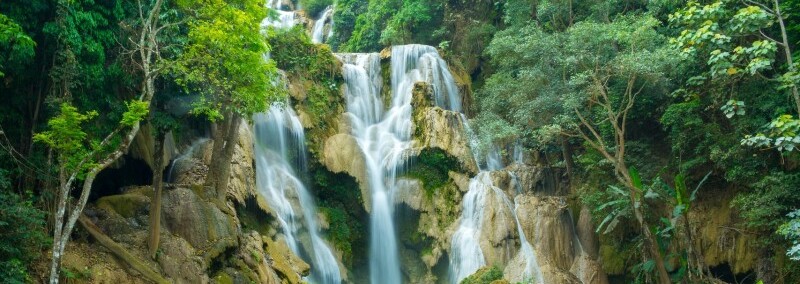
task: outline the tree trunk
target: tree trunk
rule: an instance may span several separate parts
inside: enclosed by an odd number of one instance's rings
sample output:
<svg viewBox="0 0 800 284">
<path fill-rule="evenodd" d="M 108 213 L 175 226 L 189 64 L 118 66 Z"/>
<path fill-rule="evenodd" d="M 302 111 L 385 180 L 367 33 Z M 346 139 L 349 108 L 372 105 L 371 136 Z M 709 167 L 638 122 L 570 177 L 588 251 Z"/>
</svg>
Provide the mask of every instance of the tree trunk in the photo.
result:
<svg viewBox="0 0 800 284">
<path fill-rule="evenodd" d="M 157 132 L 155 142 L 155 148 L 153 160 L 154 161 L 153 178 L 153 197 L 150 204 L 149 233 L 148 243 L 149 255 L 152 259 L 156 259 L 156 253 L 158 249 L 160 238 L 161 199 L 163 184 L 164 154 L 164 136 Z M 157 129 L 153 131 L 159 132 Z"/>
<path fill-rule="evenodd" d="M 83 228 L 85 228 L 89 234 L 103 246 L 108 249 L 111 253 L 129 265 L 134 269 L 139 272 L 146 278 L 155 283 L 162 284 L 171 283 L 165 279 L 157 272 L 151 269 L 145 264 L 140 261 L 135 256 L 131 254 L 123 247 L 104 234 L 92 221 L 88 219 L 85 215 L 81 214 L 79 220 Z"/>
<path fill-rule="evenodd" d="M 562 155 L 565 162 L 567 175 L 571 180 L 573 173 L 573 171 L 575 167 L 573 158 L 572 157 L 572 150 L 567 137 L 562 137 L 561 141 Z"/>
<path fill-rule="evenodd" d="M 219 201 L 225 203 L 227 188 L 230 176 L 230 166 L 235 147 L 237 145 L 239 134 L 239 128 L 242 119 L 231 112 L 226 117 L 228 118 L 218 127 L 214 139 L 214 144 L 210 168 L 205 185 L 213 188 Z"/>
<path fill-rule="evenodd" d="M 778 0 L 774 0 L 774 7 L 775 15 L 778 21 L 781 33 L 783 49 L 786 57 L 788 67 L 790 71 L 795 71 L 795 66 L 793 65 L 793 61 L 791 49 L 788 39 L 787 33 L 779 2 Z M 794 100 L 796 105 L 796 110 L 800 116 L 800 95 L 797 86 L 792 86 L 791 90 L 792 94 Z"/>
<path fill-rule="evenodd" d="M 641 209 L 641 203 L 638 207 L 636 202 L 642 202 L 638 194 L 641 189 L 636 188 L 631 177 L 629 169 L 623 161 L 619 160 L 617 163 L 617 169 L 622 180 L 621 181 L 625 183 L 629 191 L 629 197 L 634 215 L 644 235 L 645 245 L 649 251 L 650 255 L 654 262 L 658 278 L 658 283 L 663 284 L 671 283 L 668 272 L 665 267 L 658 243 L 655 237 L 652 233 Z"/>
</svg>

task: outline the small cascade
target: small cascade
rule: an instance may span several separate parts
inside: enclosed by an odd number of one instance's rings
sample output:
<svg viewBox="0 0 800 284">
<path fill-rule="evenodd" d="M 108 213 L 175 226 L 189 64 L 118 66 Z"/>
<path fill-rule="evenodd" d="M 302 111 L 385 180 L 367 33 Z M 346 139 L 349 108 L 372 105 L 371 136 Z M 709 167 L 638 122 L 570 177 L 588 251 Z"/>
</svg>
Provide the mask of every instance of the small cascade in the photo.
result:
<svg viewBox="0 0 800 284">
<path fill-rule="evenodd" d="M 312 271 L 308 281 L 314 283 L 342 283 L 338 264 L 331 250 L 321 237 L 317 222 L 316 206 L 300 175 L 307 171 L 305 140 L 303 128 L 297 116 L 291 108 L 285 108 L 279 105 L 273 105 L 268 112 L 254 115 L 255 135 L 256 183 L 259 193 L 263 195 L 276 214 L 283 233 L 290 248 L 312 266 Z"/>
<path fill-rule="evenodd" d="M 485 206 L 486 196 L 489 192 L 488 186 L 491 186 L 491 179 L 489 172 L 483 171 L 470 181 L 468 192 L 463 196 L 462 203 L 463 209 L 460 223 L 452 238 L 450 256 L 450 276 L 451 282 L 456 284 L 482 267 L 486 265 L 483 253 L 479 244 L 481 227 L 483 222 L 483 213 Z"/>
<path fill-rule="evenodd" d="M 523 271 L 523 275 L 524 279 L 529 279 L 535 284 L 543 284 L 544 280 L 542 272 L 539 266 L 535 251 L 525 235 L 520 221 L 516 213 L 519 205 L 515 199 L 513 210 L 514 214 L 513 214 L 521 243 L 521 247 L 520 251 L 525 261 L 525 268 Z M 506 197 L 506 203 L 508 207 L 510 205 Z"/>
<path fill-rule="evenodd" d="M 333 6 L 329 6 L 323 10 L 315 22 L 312 30 L 312 34 L 311 38 L 313 43 L 323 43 L 331 35 L 333 28 L 332 20 L 333 10 Z M 329 27 L 328 34 L 324 33 L 325 24 L 330 21 L 331 25 Z"/>
<path fill-rule="evenodd" d="M 269 0 L 266 7 L 278 13 L 278 17 L 276 18 L 268 17 L 262 20 L 261 24 L 261 28 L 265 29 L 268 27 L 273 27 L 277 29 L 287 29 L 293 27 L 296 23 L 295 11 L 285 11 L 281 10 L 281 0 Z"/>
<path fill-rule="evenodd" d="M 206 138 L 202 138 L 193 142 L 187 150 L 182 154 L 173 160 L 172 161 L 166 176 L 166 181 L 169 183 L 173 183 L 175 178 L 176 170 L 181 170 L 192 157 L 194 157 L 196 150 L 202 145 L 206 143 L 210 139 Z"/>
<path fill-rule="evenodd" d="M 406 152 L 410 145 L 411 107 L 411 92 L 394 92 L 392 102 L 388 109 L 384 111 L 380 97 L 380 85 L 376 84 L 375 77 L 376 71 L 379 77 L 379 56 L 375 54 L 351 54 L 339 56 L 345 62 L 344 75 L 346 87 L 347 109 L 352 117 L 354 135 L 365 156 L 365 160 L 371 201 L 369 266 L 370 266 L 370 283 L 398 284 L 402 282 L 396 237 L 393 219 L 393 192 L 396 187 L 396 176 L 406 160 Z"/>
<path fill-rule="evenodd" d="M 434 47 L 425 45 L 412 44 L 392 47 L 392 89 L 393 93 L 406 89 L 411 90 L 415 82 L 424 81 L 430 83 L 433 88 L 435 105 L 451 111 L 461 112 L 462 107 L 458 88 L 446 62 L 443 60 Z M 413 78 L 413 80 L 403 80 L 403 78 Z M 410 83 L 410 85 L 403 85 L 406 83 Z"/>
<path fill-rule="evenodd" d="M 469 188 L 462 201 L 462 214 L 460 224 L 451 240 L 450 265 L 450 282 L 456 284 L 482 267 L 486 265 L 483 253 L 480 247 L 480 243 L 484 210 L 488 198 L 494 197 L 505 207 L 506 211 L 512 214 L 521 243 L 520 253 L 525 261 L 525 267 L 523 271 L 524 279 L 530 279 L 535 283 L 543 283 L 543 278 L 533 246 L 529 242 L 523 230 L 519 219 L 516 213 L 518 205 L 516 201 L 512 204 L 504 191 L 495 185 L 490 172 L 503 170 L 504 166 L 499 148 L 494 146 L 489 152 L 479 173 L 470 180 Z M 509 172 L 516 194 L 521 193 L 520 185 L 515 175 Z M 515 160 L 521 155 L 515 151 Z M 485 228 L 490 231 L 495 228 Z"/>
</svg>

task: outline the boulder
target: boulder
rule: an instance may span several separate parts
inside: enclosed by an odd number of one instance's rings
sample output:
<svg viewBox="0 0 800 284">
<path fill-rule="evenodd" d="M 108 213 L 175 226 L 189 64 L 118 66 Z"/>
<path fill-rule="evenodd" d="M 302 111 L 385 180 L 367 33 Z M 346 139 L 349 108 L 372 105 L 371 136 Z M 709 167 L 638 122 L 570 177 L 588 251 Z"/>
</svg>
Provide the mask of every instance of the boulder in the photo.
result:
<svg viewBox="0 0 800 284">
<path fill-rule="evenodd" d="M 463 122 L 464 118 L 462 114 L 437 107 L 424 107 L 420 110 L 415 110 L 414 126 L 416 129 L 414 139 L 419 139 L 415 146 L 415 150 L 420 151 L 424 148 L 439 148 L 457 159 L 462 167 L 467 171 L 473 173 L 477 173 L 478 168 L 469 145 L 469 138 Z"/>
<path fill-rule="evenodd" d="M 281 238 L 274 240 L 268 238 L 263 239 L 268 255 L 267 262 L 270 266 L 281 278 L 286 280 L 290 283 L 302 283 L 303 277 L 309 275 L 310 271 L 310 266 L 291 251 L 285 241 Z"/>
<path fill-rule="evenodd" d="M 218 255 L 227 248 L 236 244 L 237 225 L 235 218 L 222 212 L 217 206 L 202 199 L 193 191 L 187 188 L 178 188 L 164 192 L 162 204 L 164 227 L 174 234 L 186 240 L 196 249 L 205 251 L 207 259 L 212 259 Z"/>
<path fill-rule="evenodd" d="M 209 283 L 209 278 L 206 274 L 207 265 L 201 257 L 197 256 L 193 247 L 184 239 L 175 237 L 162 231 L 159 253 L 157 261 L 164 276 L 171 278 L 176 283 Z"/>
<path fill-rule="evenodd" d="M 370 212 L 370 193 L 367 183 L 365 157 L 355 137 L 349 134 L 339 133 L 330 137 L 325 141 L 323 151 L 322 164 L 328 168 L 332 173 L 345 173 L 355 178 L 359 185 L 364 203 L 365 211 Z"/>
</svg>

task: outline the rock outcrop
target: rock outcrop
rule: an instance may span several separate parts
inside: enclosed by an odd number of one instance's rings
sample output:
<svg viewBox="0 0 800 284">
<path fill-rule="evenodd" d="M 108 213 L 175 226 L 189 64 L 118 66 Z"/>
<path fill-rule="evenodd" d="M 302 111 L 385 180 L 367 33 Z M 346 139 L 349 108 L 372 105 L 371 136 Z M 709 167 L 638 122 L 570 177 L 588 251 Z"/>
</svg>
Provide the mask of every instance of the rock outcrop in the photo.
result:
<svg viewBox="0 0 800 284">
<path fill-rule="evenodd" d="M 478 168 L 471 150 L 469 142 L 468 132 L 465 126 L 466 122 L 466 118 L 463 114 L 433 106 L 432 101 L 432 88 L 427 83 L 418 83 L 414 86 L 412 103 L 413 111 L 414 151 L 418 153 L 425 148 L 437 148 L 456 158 L 464 169 L 471 173 L 478 173 Z"/>
</svg>

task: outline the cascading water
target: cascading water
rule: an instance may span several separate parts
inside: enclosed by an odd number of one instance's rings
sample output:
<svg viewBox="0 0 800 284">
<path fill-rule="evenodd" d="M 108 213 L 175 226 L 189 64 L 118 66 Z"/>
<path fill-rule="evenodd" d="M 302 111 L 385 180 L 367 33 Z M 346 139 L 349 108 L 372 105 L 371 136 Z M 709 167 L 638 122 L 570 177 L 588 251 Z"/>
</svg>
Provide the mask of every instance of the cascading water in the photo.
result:
<svg viewBox="0 0 800 284">
<path fill-rule="evenodd" d="M 392 76 L 393 92 L 398 91 L 402 87 L 413 88 L 413 84 L 419 81 L 424 81 L 430 83 L 433 89 L 435 105 L 451 111 L 461 112 L 461 100 L 459 95 L 458 88 L 446 62 L 440 56 L 434 47 L 425 45 L 411 44 L 412 45 L 394 46 L 392 49 Z M 414 76 L 413 80 L 409 86 L 401 85 L 404 81 L 402 77 L 410 78 Z"/>
<path fill-rule="evenodd" d="M 172 161 L 172 162 L 166 177 L 167 182 L 174 183 L 175 173 L 176 170 L 181 170 L 181 168 L 185 166 L 185 164 L 188 160 L 194 156 L 195 152 L 198 147 L 202 145 L 210 139 L 206 138 L 202 138 L 193 142 L 190 147 L 186 151 L 186 152 L 182 154 Z"/>
<path fill-rule="evenodd" d="M 396 190 L 396 178 L 408 158 L 411 138 L 412 112 L 411 102 L 413 87 L 418 82 L 428 82 L 433 88 L 436 105 L 449 110 L 460 111 L 461 103 L 457 88 L 445 62 L 441 58 L 435 48 L 422 45 L 406 45 L 392 47 L 391 64 L 391 104 L 385 109 L 380 96 L 381 83 L 380 68 L 380 59 L 378 54 L 340 54 L 339 56 L 344 63 L 344 74 L 346 90 L 347 109 L 351 118 L 353 133 L 364 154 L 370 193 L 371 208 L 370 229 L 370 283 L 401 283 L 400 264 L 393 218 L 393 195 Z"/>
<path fill-rule="evenodd" d="M 394 92 L 390 107 L 384 112 L 380 97 L 380 86 L 375 83 L 375 71 L 379 72 L 379 56 L 375 54 L 350 54 L 339 56 L 345 62 L 344 73 L 346 88 L 347 109 L 352 117 L 353 125 L 353 134 L 364 154 L 370 194 L 371 207 L 370 230 L 370 282 L 376 283 L 398 284 L 402 282 L 393 217 L 393 206 L 392 193 L 395 187 L 397 173 L 406 160 L 406 151 L 409 147 L 411 114 L 410 92 Z"/>
<path fill-rule="evenodd" d="M 462 200 L 463 209 L 460 223 L 458 228 L 452 238 L 450 256 L 450 277 L 452 283 L 458 283 L 478 269 L 486 265 L 483 253 L 479 245 L 481 226 L 483 222 L 483 212 L 485 205 L 485 195 L 489 193 L 486 186 L 491 183 L 491 179 L 482 183 L 481 180 L 490 179 L 489 172 L 482 172 L 470 181 L 468 192 L 464 196 Z"/>
<path fill-rule="evenodd" d="M 329 38 L 332 31 L 333 30 L 332 21 L 327 36 L 324 32 L 325 23 L 332 19 L 333 11 L 333 6 L 328 6 L 325 10 L 321 12 L 312 29 L 312 34 L 311 38 L 313 43 L 320 43 L 324 42 L 325 38 Z"/>
<path fill-rule="evenodd" d="M 332 251 L 320 236 L 317 221 L 316 209 L 312 198 L 299 175 L 306 172 L 307 168 L 305 141 L 303 128 L 296 114 L 289 108 L 285 108 L 279 105 L 273 105 L 268 112 L 254 115 L 255 134 L 256 184 L 259 191 L 276 213 L 285 238 L 292 251 L 302 256 L 311 265 L 312 270 L 309 281 L 316 283 L 341 283 L 341 277 L 338 265 Z"/>
<path fill-rule="evenodd" d="M 271 9 L 278 13 L 278 17 L 276 18 L 268 17 L 262 20 L 261 24 L 261 28 L 264 29 L 269 26 L 273 27 L 277 29 L 285 29 L 293 27 L 296 23 L 294 11 L 285 11 L 281 10 L 281 0 L 270 0 L 267 4 L 267 8 Z"/>
<path fill-rule="evenodd" d="M 528 241 L 516 213 L 517 206 L 516 199 L 513 205 L 503 190 L 496 186 L 491 177 L 491 172 L 500 170 L 504 168 L 498 147 L 493 147 L 487 156 L 485 165 L 475 177 L 470 180 L 469 188 L 462 201 L 463 210 L 460 223 L 452 238 L 450 257 L 450 277 L 451 283 L 458 283 L 478 269 L 486 265 L 483 253 L 480 247 L 480 238 L 482 229 L 484 210 L 486 206 L 487 198 L 493 197 L 497 199 L 499 203 L 506 207 L 504 212 L 510 212 L 514 219 L 521 244 L 520 252 L 525 262 L 525 267 L 523 271 L 523 278 L 531 280 L 535 283 L 543 283 L 543 277 L 537 261 L 536 254 L 532 246 Z M 512 174 L 513 186 L 519 186 Z M 521 190 L 515 189 L 516 193 Z M 490 230 L 495 228 L 485 228 Z"/>
</svg>

